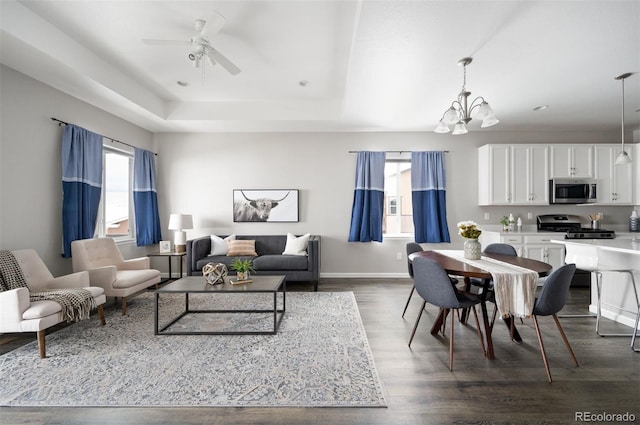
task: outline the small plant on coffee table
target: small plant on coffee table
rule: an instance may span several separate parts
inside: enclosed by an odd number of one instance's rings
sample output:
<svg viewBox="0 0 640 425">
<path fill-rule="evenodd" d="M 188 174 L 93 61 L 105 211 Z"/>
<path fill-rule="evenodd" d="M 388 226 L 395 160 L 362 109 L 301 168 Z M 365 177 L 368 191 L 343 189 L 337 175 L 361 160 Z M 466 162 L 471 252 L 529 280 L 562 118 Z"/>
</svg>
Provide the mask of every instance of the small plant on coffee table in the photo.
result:
<svg viewBox="0 0 640 425">
<path fill-rule="evenodd" d="M 243 259 L 237 258 L 232 261 L 231 266 L 232 270 L 236 271 L 237 276 L 238 280 L 249 280 L 249 273 L 255 271 L 252 261 L 247 259 Z"/>
</svg>

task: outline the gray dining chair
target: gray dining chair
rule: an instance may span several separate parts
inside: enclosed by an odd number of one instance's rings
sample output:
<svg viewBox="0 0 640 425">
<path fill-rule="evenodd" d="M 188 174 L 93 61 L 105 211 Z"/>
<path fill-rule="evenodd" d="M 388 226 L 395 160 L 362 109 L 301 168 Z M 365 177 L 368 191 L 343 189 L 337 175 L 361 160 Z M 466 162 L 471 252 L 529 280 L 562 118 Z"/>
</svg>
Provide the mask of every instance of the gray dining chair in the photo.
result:
<svg viewBox="0 0 640 425">
<path fill-rule="evenodd" d="M 566 264 L 552 272 L 546 279 L 539 297 L 536 299 L 532 315 L 543 361 L 547 375 L 550 384 L 552 381 L 549 366 L 538 322 L 538 316 L 552 316 L 560 333 L 564 343 L 568 350 L 572 359 L 576 366 L 579 366 L 578 362 L 569 342 L 558 319 L 557 314 L 564 306 L 569 293 L 569 288 L 576 269 L 575 264 Z"/>
<path fill-rule="evenodd" d="M 421 317 L 427 302 L 440 308 L 444 321 L 451 310 L 457 310 L 469 308 L 473 311 L 475 319 L 477 331 L 483 354 L 485 356 L 485 351 L 484 342 L 476 309 L 476 305 L 481 303 L 481 299 L 476 295 L 457 291 L 451 283 L 450 277 L 442 267 L 435 261 L 427 258 L 416 258 L 413 262 L 414 282 L 415 288 L 419 295 L 424 299 L 419 313 L 413 328 L 409 342 L 409 348 L 413 340 Z M 449 343 L 450 347 L 449 354 L 449 369 L 453 371 L 454 333 L 454 314 L 450 314 L 451 319 Z"/>
<path fill-rule="evenodd" d="M 422 246 L 417 243 L 413 242 L 406 243 L 406 251 L 408 272 L 411 279 L 415 278 L 414 277 L 414 273 L 412 263 L 409 259 L 409 256 L 414 253 L 423 251 Z M 415 290 L 415 285 L 413 285 L 410 293 L 405 305 L 402 315 L 403 318 L 405 314 L 411 300 L 413 294 Z"/>
<path fill-rule="evenodd" d="M 409 256 L 414 253 L 424 251 L 424 250 L 420 244 L 414 242 L 410 242 L 406 244 L 406 251 L 408 272 L 411 279 L 415 278 L 413 270 L 412 263 L 409 259 Z M 411 290 L 406 302 L 405 306 L 403 310 L 402 316 L 403 318 L 415 291 L 415 284 Z M 458 279 L 450 276 L 450 280 L 453 285 L 458 284 Z"/>
</svg>

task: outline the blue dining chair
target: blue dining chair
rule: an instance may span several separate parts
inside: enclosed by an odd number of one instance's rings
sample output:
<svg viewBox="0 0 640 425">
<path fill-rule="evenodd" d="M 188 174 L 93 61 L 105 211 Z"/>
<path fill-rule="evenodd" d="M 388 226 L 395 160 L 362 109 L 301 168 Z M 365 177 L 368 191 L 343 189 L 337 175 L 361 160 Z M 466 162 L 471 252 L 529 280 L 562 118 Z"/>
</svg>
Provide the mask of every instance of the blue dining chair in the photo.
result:
<svg viewBox="0 0 640 425">
<path fill-rule="evenodd" d="M 579 366 L 578 362 L 569 342 L 558 319 L 557 314 L 564 306 L 569 293 L 569 288 L 576 269 L 576 264 L 566 264 L 552 272 L 546 279 L 540 295 L 535 302 L 532 316 L 543 360 L 549 383 L 552 382 L 549 366 L 538 322 L 538 316 L 552 316 L 563 340 L 576 366 Z"/>
<path fill-rule="evenodd" d="M 423 299 L 423 302 L 410 337 L 409 346 L 410 347 L 416 332 L 417 327 L 427 302 L 440 308 L 443 315 L 443 320 L 445 320 L 448 313 L 452 310 L 471 308 L 474 314 L 478 334 L 483 354 L 485 354 L 484 342 L 476 309 L 476 305 L 481 303 L 481 299 L 476 295 L 457 291 L 451 283 L 450 277 L 446 272 L 438 263 L 431 259 L 418 257 L 413 262 L 414 281 L 415 289 Z M 450 314 L 451 318 L 450 332 L 449 369 L 453 371 L 454 331 L 454 314 Z"/>
</svg>

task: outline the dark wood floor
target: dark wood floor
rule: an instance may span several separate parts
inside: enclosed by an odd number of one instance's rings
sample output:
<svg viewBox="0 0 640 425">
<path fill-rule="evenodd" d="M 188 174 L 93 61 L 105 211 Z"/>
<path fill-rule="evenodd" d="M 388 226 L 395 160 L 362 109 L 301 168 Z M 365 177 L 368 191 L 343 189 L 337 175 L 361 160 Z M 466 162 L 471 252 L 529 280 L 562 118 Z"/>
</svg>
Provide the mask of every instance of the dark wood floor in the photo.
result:
<svg viewBox="0 0 640 425">
<path fill-rule="evenodd" d="M 498 324 L 494 332 L 496 360 L 488 360 L 482 356 L 473 325 L 456 324 L 456 343 L 454 371 L 448 370 L 448 338 L 430 336 L 429 329 L 438 310 L 428 305 L 411 348 L 406 345 L 421 301 L 415 296 L 404 320 L 400 315 L 412 283 L 408 279 L 374 280 L 335 280 L 321 281 L 321 291 L 351 291 L 355 293 L 379 374 L 384 387 L 388 408 L 61 408 L 0 408 L 0 424 L 57 424 L 80 425 L 105 424 L 342 424 L 382 425 L 405 424 L 505 424 L 509 423 L 544 424 L 573 424 L 579 412 L 618 414 L 630 413 L 635 415 L 635 424 L 640 422 L 640 355 L 629 348 L 629 338 L 603 338 L 595 335 L 593 318 L 569 318 L 561 320 L 581 366 L 574 366 L 550 317 L 540 318 L 554 383 L 547 382 L 531 319 L 517 325 L 525 342 L 521 344 L 511 342 L 506 328 Z M 571 289 L 571 298 L 564 313 L 582 313 L 588 305 L 589 289 Z M 0 339 L 1 353 L 33 340 L 33 335 L 9 336 Z M 630 330 L 626 327 L 605 320 L 606 329 Z M 309 285 L 290 285 L 289 290 L 309 290 Z M 117 309 L 109 307 L 106 315 L 118 314 Z"/>
</svg>

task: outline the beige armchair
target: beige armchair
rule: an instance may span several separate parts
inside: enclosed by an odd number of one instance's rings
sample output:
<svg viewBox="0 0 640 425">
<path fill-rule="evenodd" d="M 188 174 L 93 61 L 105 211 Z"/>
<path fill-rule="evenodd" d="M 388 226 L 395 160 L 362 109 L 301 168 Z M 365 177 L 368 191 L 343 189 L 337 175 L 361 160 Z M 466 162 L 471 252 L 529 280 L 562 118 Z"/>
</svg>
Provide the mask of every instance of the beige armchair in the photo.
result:
<svg viewBox="0 0 640 425">
<path fill-rule="evenodd" d="M 122 314 L 126 316 L 126 301 L 129 296 L 137 293 L 155 284 L 157 286 L 161 279 L 159 270 L 150 269 L 150 259 L 147 257 L 125 260 L 116 245 L 112 238 L 94 238 L 92 239 L 76 240 L 71 243 L 73 271 L 89 271 L 91 285 L 102 287 L 106 296 L 122 297 Z"/>
<path fill-rule="evenodd" d="M 63 321 L 62 308 L 56 301 L 48 300 L 31 302 L 29 290 L 37 292 L 46 290 L 80 288 L 88 290 L 94 298 L 102 325 L 106 324 L 102 305 L 107 301 L 102 288 L 90 286 L 89 276 L 88 272 L 75 273 L 54 278 L 34 249 L 12 250 L 29 288 L 19 288 L 0 292 L 0 333 L 11 332 L 36 332 L 40 356 L 42 358 L 46 357 L 45 330 Z"/>
</svg>

